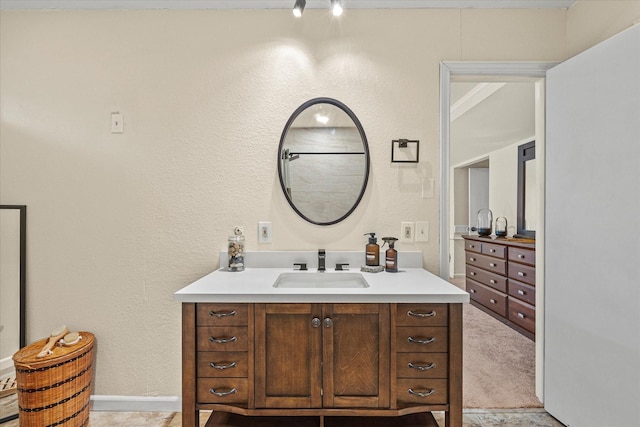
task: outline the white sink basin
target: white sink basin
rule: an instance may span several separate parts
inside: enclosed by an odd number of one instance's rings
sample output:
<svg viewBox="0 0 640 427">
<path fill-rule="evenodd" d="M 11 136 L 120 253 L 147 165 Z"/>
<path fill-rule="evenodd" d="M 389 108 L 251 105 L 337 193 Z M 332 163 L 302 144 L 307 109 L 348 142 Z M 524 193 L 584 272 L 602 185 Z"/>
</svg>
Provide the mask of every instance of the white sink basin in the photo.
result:
<svg viewBox="0 0 640 427">
<path fill-rule="evenodd" d="M 364 277 L 359 273 L 281 273 L 272 286 L 276 288 L 368 288 L 369 286 Z"/>
</svg>

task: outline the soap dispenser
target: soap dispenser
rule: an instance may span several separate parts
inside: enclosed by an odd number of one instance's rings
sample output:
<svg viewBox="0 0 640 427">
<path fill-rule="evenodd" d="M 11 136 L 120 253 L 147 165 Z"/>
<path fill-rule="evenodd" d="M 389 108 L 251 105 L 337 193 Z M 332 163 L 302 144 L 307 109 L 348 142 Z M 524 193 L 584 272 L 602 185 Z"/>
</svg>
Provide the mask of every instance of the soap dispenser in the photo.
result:
<svg viewBox="0 0 640 427">
<path fill-rule="evenodd" d="M 385 262 L 385 270 L 388 272 L 398 272 L 398 263 L 397 265 L 398 257 L 397 251 L 394 247 L 395 243 L 398 239 L 394 237 L 383 237 L 382 239 L 389 247 L 385 253 L 386 257 Z"/>
<path fill-rule="evenodd" d="M 380 247 L 377 243 L 377 238 L 375 237 L 375 233 L 371 232 L 372 233 L 364 233 L 369 236 L 368 244 L 366 246 L 366 266 L 379 266 L 379 257 Z"/>
</svg>

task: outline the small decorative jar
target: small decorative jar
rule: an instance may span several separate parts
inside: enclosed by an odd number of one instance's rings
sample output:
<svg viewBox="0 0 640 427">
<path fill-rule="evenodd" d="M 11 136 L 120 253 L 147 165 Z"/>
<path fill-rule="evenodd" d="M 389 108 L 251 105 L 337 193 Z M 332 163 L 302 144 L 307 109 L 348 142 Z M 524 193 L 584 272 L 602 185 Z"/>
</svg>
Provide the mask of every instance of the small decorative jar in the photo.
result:
<svg viewBox="0 0 640 427">
<path fill-rule="evenodd" d="M 477 216 L 477 231 L 480 236 L 487 236 L 492 233 L 493 215 L 491 210 L 487 209 L 479 209 Z"/>
<path fill-rule="evenodd" d="M 507 231 L 508 227 L 507 220 L 505 217 L 498 217 L 495 222 L 495 233 L 497 237 L 506 237 L 507 235 Z"/>
<path fill-rule="evenodd" d="M 234 272 L 244 271 L 244 246 L 245 238 L 241 227 L 234 227 L 234 235 L 228 237 L 228 270 Z"/>
</svg>

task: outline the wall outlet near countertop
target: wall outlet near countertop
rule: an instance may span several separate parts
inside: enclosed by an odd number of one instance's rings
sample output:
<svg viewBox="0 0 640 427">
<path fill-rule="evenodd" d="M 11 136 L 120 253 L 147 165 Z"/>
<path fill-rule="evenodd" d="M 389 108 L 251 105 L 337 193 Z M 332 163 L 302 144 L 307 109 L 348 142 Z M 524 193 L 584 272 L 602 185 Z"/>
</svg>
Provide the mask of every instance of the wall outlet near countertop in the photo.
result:
<svg viewBox="0 0 640 427">
<path fill-rule="evenodd" d="M 272 239 L 271 222 L 259 222 L 258 229 L 258 239 L 259 243 L 271 243 Z"/>
<path fill-rule="evenodd" d="M 413 222 L 401 222 L 401 226 L 400 241 L 403 242 L 413 242 L 414 240 L 414 231 L 415 227 Z"/>
</svg>

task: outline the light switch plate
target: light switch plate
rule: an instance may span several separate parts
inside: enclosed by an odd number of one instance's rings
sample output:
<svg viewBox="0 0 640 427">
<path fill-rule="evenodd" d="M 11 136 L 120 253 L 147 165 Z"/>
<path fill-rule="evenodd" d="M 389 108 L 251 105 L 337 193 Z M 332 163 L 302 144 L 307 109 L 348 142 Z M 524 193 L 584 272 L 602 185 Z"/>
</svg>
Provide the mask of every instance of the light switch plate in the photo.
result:
<svg viewBox="0 0 640 427">
<path fill-rule="evenodd" d="M 413 222 L 402 222 L 401 224 L 400 241 L 405 242 L 413 242 L 414 240 L 414 232 L 415 226 Z"/>
<path fill-rule="evenodd" d="M 416 230 L 415 241 L 418 242 L 428 242 L 429 240 L 429 222 L 427 221 L 419 221 L 417 222 L 416 223 Z"/>
<path fill-rule="evenodd" d="M 259 222 L 258 229 L 258 239 L 259 243 L 271 243 L 272 239 L 271 222 Z"/>
<path fill-rule="evenodd" d="M 124 132 L 123 121 L 123 116 L 122 114 L 117 112 L 113 112 L 112 114 L 111 112 L 111 133 L 122 133 Z"/>
</svg>

